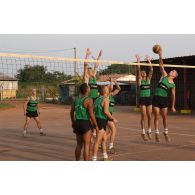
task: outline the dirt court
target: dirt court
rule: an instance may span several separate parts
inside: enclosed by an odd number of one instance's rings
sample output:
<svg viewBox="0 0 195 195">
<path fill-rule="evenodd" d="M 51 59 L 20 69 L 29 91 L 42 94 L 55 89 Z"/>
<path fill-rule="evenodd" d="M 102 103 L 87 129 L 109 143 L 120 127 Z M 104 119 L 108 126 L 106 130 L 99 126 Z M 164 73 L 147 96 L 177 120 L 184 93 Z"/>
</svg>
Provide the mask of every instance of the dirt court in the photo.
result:
<svg viewBox="0 0 195 195">
<path fill-rule="evenodd" d="M 46 138 L 40 136 L 33 120 L 29 128 L 29 135 L 23 139 L 22 135 L 22 131 L 24 120 L 23 112 L 21 103 L 17 103 L 16 108 L 12 108 L 5 110 L 0 110 L 0 160 L 31 160 L 70 161 L 74 160 L 75 136 L 72 131 L 69 113 L 70 107 L 59 105 L 49 105 L 51 104 L 41 105 L 41 119 L 43 127 L 47 134 Z M 139 161 L 152 160 L 157 161 L 159 160 L 163 161 L 188 160 L 188 161 L 195 160 L 195 116 L 173 115 L 169 115 L 169 132 L 173 142 L 168 144 L 165 141 L 163 136 L 161 134 L 161 142 L 157 143 L 154 141 L 145 142 L 140 139 L 140 114 L 132 111 L 132 107 L 126 106 L 116 106 L 115 112 L 115 116 L 119 121 L 117 125 L 118 132 L 115 145 L 116 149 L 116 154 L 112 155 L 113 160 L 118 161 Z M 99 160 L 102 160 L 102 154 L 99 152 Z M 162 131 L 162 125 L 161 127 L 161 133 Z"/>
</svg>

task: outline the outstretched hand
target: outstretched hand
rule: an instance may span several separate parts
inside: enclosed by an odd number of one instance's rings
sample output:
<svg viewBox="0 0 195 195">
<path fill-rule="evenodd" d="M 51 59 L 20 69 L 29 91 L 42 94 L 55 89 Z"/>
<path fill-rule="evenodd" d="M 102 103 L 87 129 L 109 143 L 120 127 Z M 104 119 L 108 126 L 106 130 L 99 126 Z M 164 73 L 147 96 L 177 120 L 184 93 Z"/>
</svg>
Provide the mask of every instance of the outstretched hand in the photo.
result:
<svg viewBox="0 0 195 195">
<path fill-rule="evenodd" d="M 91 51 L 90 48 L 87 48 L 86 53 L 86 57 L 89 57 L 91 55 Z"/>
<path fill-rule="evenodd" d="M 145 60 L 147 60 L 150 64 L 151 62 L 151 57 L 148 55 L 147 54 Z"/>
<path fill-rule="evenodd" d="M 135 56 L 137 60 L 137 62 L 140 62 L 141 58 L 142 57 L 138 54 L 135 55 Z"/>
</svg>

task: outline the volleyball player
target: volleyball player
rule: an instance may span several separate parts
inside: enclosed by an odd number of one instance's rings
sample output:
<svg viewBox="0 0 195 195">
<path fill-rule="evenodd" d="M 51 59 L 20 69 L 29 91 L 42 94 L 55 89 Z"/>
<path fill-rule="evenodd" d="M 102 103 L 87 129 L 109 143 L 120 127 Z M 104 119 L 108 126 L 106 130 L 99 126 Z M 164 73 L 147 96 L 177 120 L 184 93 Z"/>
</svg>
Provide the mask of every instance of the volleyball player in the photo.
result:
<svg viewBox="0 0 195 195">
<path fill-rule="evenodd" d="M 27 129 L 29 125 L 31 119 L 32 117 L 35 121 L 40 132 L 41 137 L 46 135 L 43 131 L 39 117 L 40 113 L 39 101 L 39 97 L 37 97 L 36 93 L 36 89 L 32 89 L 32 93 L 30 97 L 28 96 L 25 101 L 23 107 L 24 112 L 24 116 L 26 116 L 25 124 L 24 125 L 23 136 L 25 137 L 27 133 Z"/>
<path fill-rule="evenodd" d="M 156 88 L 155 93 L 153 99 L 154 113 L 155 117 L 154 121 L 155 131 L 155 136 L 156 142 L 160 142 L 159 131 L 159 117 L 161 113 L 161 115 L 163 120 L 164 132 L 163 132 L 166 142 L 170 142 L 171 140 L 168 134 L 167 114 L 168 110 L 168 94 L 170 90 L 172 94 L 172 104 L 171 108 L 172 112 L 176 112 L 175 105 L 176 93 L 176 89 L 174 81 L 178 76 L 178 74 L 176 70 L 173 70 L 168 73 L 166 72 L 163 64 L 162 54 L 162 50 L 161 48 L 158 54 L 159 56 L 159 65 L 162 76 Z"/>
<path fill-rule="evenodd" d="M 141 111 L 141 136 L 144 141 L 147 141 L 152 139 L 151 132 L 152 114 L 152 109 L 151 90 L 151 81 L 153 73 L 153 68 L 151 64 L 151 60 L 149 56 L 146 56 L 146 59 L 150 65 L 150 70 L 148 76 L 145 70 L 141 70 L 140 67 L 140 65 L 137 66 L 138 82 L 140 88 L 139 93 L 139 94 L 140 102 L 139 100 Z M 146 117 L 148 121 L 148 129 L 146 133 L 145 127 Z M 140 57 L 137 53 L 136 55 L 137 62 L 139 65 L 140 61 Z"/>
<path fill-rule="evenodd" d="M 77 143 L 75 151 L 75 157 L 77 161 L 80 160 L 81 153 L 83 145 L 84 145 L 84 149 L 83 156 L 85 161 L 88 161 L 90 158 L 90 144 L 92 132 L 92 129 L 91 120 L 96 130 L 96 134 L 98 135 L 98 131 L 99 131 L 95 117 L 93 109 L 93 102 L 91 98 L 89 96 L 90 91 L 90 87 L 85 83 L 84 83 L 80 85 L 80 94 L 75 100 L 72 106 L 70 114 L 71 116 L 72 125 L 74 132 L 76 135 Z"/>
</svg>

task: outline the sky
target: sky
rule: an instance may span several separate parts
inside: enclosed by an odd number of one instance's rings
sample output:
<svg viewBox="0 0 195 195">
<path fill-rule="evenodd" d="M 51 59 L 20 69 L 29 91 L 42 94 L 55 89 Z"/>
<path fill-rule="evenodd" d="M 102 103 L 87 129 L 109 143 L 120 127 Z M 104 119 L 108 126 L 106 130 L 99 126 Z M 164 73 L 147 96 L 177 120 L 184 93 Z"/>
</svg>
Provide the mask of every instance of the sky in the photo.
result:
<svg viewBox="0 0 195 195">
<path fill-rule="evenodd" d="M 154 59 L 158 57 L 152 53 L 152 46 L 156 44 L 160 44 L 163 49 L 163 54 L 164 58 L 189 55 L 195 55 L 195 35 L 136 35 L 128 34 L 124 35 L 120 34 L 112 35 L 96 34 L 85 34 L 81 35 L 77 34 L 73 35 L 63 34 L 56 35 L 48 34 L 31 34 L 20 34 L 16 35 L 12 34 L 6 35 L 0 34 L 0 52 L 19 53 L 26 53 L 35 55 L 56 56 L 69 57 L 73 58 L 73 49 L 68 50 L 43 53 L 41 51 L 56 50 L 60 50 L 72 48 L 76 47 L 77 51 L 77 58 L 85 58 L 85 51 L 87 47 L 91 48 L 93 56 L 96 56 L 101 48 L 103 50 L 103 54 L 102 59 L 106 60 L 135 61 L 134 54 L 139 53 L 144 59 L 145 55 L 150 55 Z M 35 53 L 38 49 L 39 53 Z"/>
</svg>

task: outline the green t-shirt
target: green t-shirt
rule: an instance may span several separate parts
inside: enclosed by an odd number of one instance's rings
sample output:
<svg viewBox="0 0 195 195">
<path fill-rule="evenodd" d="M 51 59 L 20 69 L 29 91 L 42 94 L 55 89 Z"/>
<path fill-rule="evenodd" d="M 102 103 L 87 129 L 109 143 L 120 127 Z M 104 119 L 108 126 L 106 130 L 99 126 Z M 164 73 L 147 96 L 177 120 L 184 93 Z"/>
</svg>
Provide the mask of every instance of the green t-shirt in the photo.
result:
<svg viewBox="0 0 195 195">
<path fill-rule="evenodd" d="M 110 96 L 109 99 L 110 101 L 109 106 L 109 110 L 111 114 L 113 114 L 113 110 L 115 105 L 115 100 L 113 96 Z"/>
<path fill-rule="evenodd" d="M 38 111 L 37 110 L 38 102 L 38 98 L 37 96 L 35 100 L 32 99 L 32 96 L 30 96 L 30 99 L 27 105 L 27 111 L 34 112 Z"/>
<path fill-rule="evenodd" d="M 87 108 L 84 107 L 83 104 L 87 97 L 88 96 L 85 96 L 81 97 L 76 97 L 75 102 L 75 119 L 80 120 L 90 120 L 90 116 Z"/>
<path fill-rule="evenodd" d="M 90 89 L 89 97 L 91 97 L 93 99 L 98 97 L 98 89 L 97 82 L 95 77 L 89 79 L 89 84 L 88 82 Z"/>
<path fill-rule="evenodd" d="M 98 97 L 95 102 L 94 107 L 95 113 L 95 117 L 101 119 L 105 119 L 106 121 L 107 117 L 104 112 L 104 107 L 103 109 L 102 103 L 105 98 L 106 97 Z"/>
<path fill-rule="evenodd" d="M 140 97 L 150 97 L 151 95 L 151 86 L 150 79 L 148 78 L 145 80 L 141 80 L 140 91 Z"/>
<path fill-rule="evenodd" d="M 169 83 L 168 78 L 168 76 L 164 77 L 160 80 L 160 81 L 155 91 L 155 95 L 158 96 L 164 97 L 168 97 L 168 93 L 170 89 L 175 88 L 175 84 L 173 83 Z"/>
</svg>

